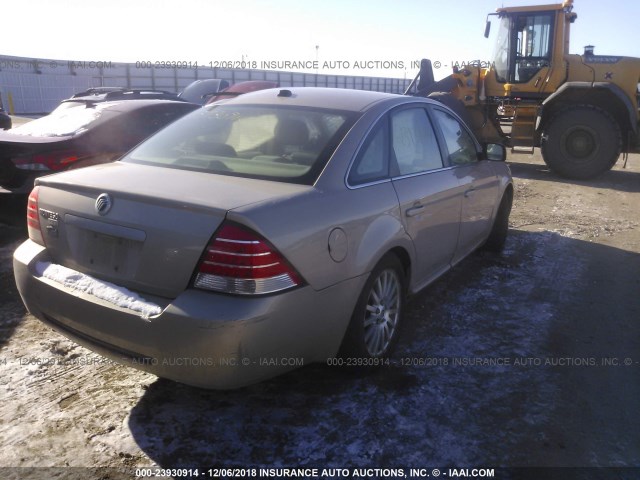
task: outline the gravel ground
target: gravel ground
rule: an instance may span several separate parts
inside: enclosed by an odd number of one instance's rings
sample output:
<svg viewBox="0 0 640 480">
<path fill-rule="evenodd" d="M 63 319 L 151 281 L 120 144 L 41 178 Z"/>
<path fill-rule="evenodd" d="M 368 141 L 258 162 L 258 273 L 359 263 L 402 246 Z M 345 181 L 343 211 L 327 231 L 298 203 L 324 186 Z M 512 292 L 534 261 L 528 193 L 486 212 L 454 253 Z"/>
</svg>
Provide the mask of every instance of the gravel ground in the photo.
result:
<svg viewBox="0 0 640 480">
<path fill-rule="evenodd" d="M 121 474 L 118 468 L 223 468 L 227 467 L 320 468 L 381 469 L 505 467 L 640 467 L 640 228 L 640 156 L 632 155 L 627 169 L 617 168 L 593 182 L 566 182 L 549 173 L 538 156 L 512 158 L 516 193 L 509 240 L 503 255 L 476 253 L 410 301 L 401 338 L 391 365 L 374 371 L 314 364 L 262 384 L 230 392 L 205 391 L 171 382 L 109 362 L 57 334 L 26 313 L 14 286 L 10 255 L 25 235 L 18 206 L 3 199 L 0 228 L 0 463 L 1 478 L 133 478 L 131 471 Z M 597 478 L 587 469 L 582 478 Z"/>
</svg>

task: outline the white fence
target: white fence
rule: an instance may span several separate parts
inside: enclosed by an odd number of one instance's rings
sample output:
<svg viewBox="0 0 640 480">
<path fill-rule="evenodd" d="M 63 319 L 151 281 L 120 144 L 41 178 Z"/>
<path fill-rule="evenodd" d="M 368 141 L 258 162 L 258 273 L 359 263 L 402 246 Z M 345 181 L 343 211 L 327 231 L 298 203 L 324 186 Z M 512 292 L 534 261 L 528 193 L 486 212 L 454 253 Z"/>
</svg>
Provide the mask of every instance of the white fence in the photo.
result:
<svg viewBox="0 0 640 480">
<path fill-rule="evenodd" d="M 299 73 L 279 71 L 199 67 L 180 62 L 175 65 L 154 65 L 150 67 L 146 62 L 131 63 L 89 62 L 4 56 L 0 55 L 0 93 L 5 109 L 13 114 L 41 114 L 50 112 L 64 99 L 89 87 L 108 86 L 117 86 L 129 88 L 151 88 L 178 93 L 191 82 L 198 79 L 217 78 L 228 80 L 230 84 L 248 80 L 266 80 L 278 82 L 282 86 L 313 86 L 369 90 L 402 94 L 411 81 L 407 79 Z"/>
</svg>

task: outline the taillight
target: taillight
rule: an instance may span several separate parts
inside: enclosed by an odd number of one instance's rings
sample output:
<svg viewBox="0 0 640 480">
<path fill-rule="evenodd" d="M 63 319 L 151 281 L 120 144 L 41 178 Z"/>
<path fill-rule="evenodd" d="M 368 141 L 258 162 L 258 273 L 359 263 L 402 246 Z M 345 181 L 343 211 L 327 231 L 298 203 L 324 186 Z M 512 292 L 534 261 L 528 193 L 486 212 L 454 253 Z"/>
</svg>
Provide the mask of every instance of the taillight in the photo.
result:
<svg viewBox="0 0 640 480">
<path fill-rule="evenodd" d="M 28 198 L 27 211 L 27 222 L 29 239 L 41 245 L 45 246 L 45 244 L 41 229 L 38 207 L 38 202 L 39 186 L 36 186 L 31 192 Z"/>
<path fill-rule="evenodd" d="M 67 168 L 72 164 L 80 159 L 80 157 L 76 152 L 70 151 L 60 151 L 43 154 L 37 154 L 29 156 L 12 158 L 12 161 L 17 169 L 37 171 L 59 171 Z"/>
<path fill-rule="evenodd" d="M 302 283 L 300 276 L 279 252 L 265 239 L 246 227 L 230 223 L 224 223 L 214 236 L 208 246 L 198 267 L 194 287 L 232 294 L 244 294 L 248 295 L 272 293 L 294 287 Z"/>
</svg>

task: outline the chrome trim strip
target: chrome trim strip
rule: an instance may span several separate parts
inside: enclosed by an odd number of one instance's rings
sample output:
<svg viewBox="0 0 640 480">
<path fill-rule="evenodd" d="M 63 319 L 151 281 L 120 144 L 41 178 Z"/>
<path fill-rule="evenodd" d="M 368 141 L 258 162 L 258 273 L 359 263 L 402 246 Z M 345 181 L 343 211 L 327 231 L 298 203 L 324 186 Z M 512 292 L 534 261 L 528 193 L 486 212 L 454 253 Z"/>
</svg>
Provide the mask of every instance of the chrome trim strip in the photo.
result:
<svg viewBox="0 0 640 480">
<path fill-rule="evenodd" d="M 444 167 L 436 169 L 419 172 L 397 176 L 392 178 L 391 180 L 395 181 L 396 180 L 401 180 L 406 178 L 410 178 L 420 176 L 451 170 L 457 167 L 449 166 L 448 167 Z"/>
<path fill-rule="evenodd" d="M 360 184 L 353 186 L 349 184 L 349 183 L 345 181 L 346 185 L 349 190 L 355 190 L 357 189 L 371 186 L 385 183 L 389 183 L 391 182 L 391 178 L 387 178 L 385 179 L 376 181 L 362 184 Z"/>
<path fill-rule="evenodd" d="M 268 252 L 251 254 L 239 253 L 229 252 L 217 250 L 210 248 L 209 250 L 208 248 L 208 253 L 216 254 L 220 254 L 233 256 L 244 257 L 258 257 L 270 255 L 272 254 L 272 252 Z"/>
<path fill-rule="evenodd" d="M 229 239 L 217 237 L 213 240 L 215 241 L 219 241 L 228 243 L 243 244 L 257 244 L 261 243 L 259 240 L 247 241 Z"/>
<path fill-rule="evenodd" d="M 253 269 L 259 269 L 271 267 L 276 266 L 280 264 L 280 262 L 276 262 L 271 264 L 265 265 L 257 265 L 253 266 L 253 265 L 246 266 L 220 263 L 218 262 L 204 261 L 203 263 L 208 265 L 226 267 L 230 268 Z"/>
</svg>

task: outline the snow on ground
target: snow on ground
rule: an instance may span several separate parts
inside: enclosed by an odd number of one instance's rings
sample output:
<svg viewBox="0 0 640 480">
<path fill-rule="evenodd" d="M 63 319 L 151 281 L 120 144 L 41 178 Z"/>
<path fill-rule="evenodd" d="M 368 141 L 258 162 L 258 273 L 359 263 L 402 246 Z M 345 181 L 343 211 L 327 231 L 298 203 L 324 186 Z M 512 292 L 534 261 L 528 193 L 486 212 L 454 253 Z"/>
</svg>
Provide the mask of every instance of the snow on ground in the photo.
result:
<svg viewBox="0 0 640 480">
<path fill-rule="evenodd" d="M 543 358 L 557 298 L 553 285 L 564 284 L 563 295 L 570 295 L 583 263 L 570 254 L 572 240 L 553 233 L 516 232 L 509 238 L 505 255 L 475 254 L 410 302 L 397 353 L 389 366 L 374 370 L 313 365 L 252 387 L 230 392 L 212 392 L 181 385 L 114 364 L 78 346 L 26 315 L 0 353 L 0 401 L 5 405 L 0 412 L 0 466 L 131 466 L 158 465 L 163 467 L 260 466 L 340 468 L 369 467 L 386 468 L 440 466 L 517 465 L 527 461 L 519 445 L 545 424 L 554 401 L 553 373 L 549 368 L 513 365 L 516 358 Z M 473 364 L 509 358 L 509 365 Z"/>
</svg>

